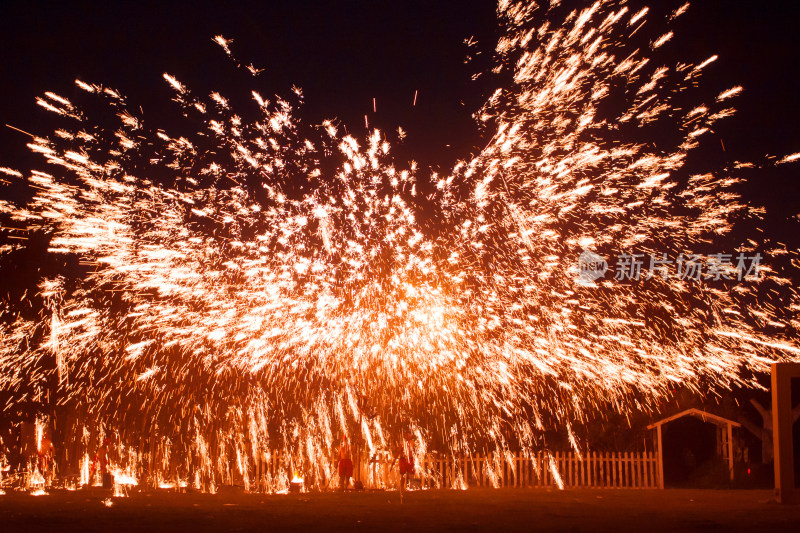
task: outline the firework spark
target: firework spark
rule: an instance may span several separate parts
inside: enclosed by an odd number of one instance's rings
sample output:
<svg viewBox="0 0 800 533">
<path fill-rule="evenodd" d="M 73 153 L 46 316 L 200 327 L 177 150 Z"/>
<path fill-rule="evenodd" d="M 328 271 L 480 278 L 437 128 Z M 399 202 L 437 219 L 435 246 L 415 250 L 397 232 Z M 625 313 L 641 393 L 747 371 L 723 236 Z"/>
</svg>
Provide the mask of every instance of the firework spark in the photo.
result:
<svg viewBox="0 0 800 533">
<path fill-rule="evenodd" d="M 659 65 L 647 55 L 668 47 L 676 37 L 661 28 L 640 47 L 634 34 L 649 23 L 647 8 L 631 13 L 623 2 L 601 0 L 569 13 L 503 0 L 497 10 L 505 32 L 497 47 L 497 72 L 510 74 L 511 84 L 497 90 L 477 115 L 493 134 L 482 154 L 433 179 L 436 193 L 423 201 L 417 194 L 418 168 L 393 162 L 385 136 L 375 129 L 364 140 L 341 134 L 331 121 L 311 128 L 295 117 L 295 106 L 280 98 L 269 102 L 253 91 L 255 108 L 240 116 L 219 92 L 202 99 L 172 75 L 164 75 L 184 113 L 201 120 L 204 128 L 191 138 L 150 129 L 115 90 L 76 79 L 86 98 L 103 100 L 116 117 L 114 126 L 96 124 L 77 104 L 49 91 L 36 103 L 71 123 L 48 138 L 35 136 L 27 146 L 52 166 L 24 178 L 34 195 L 26 203 L 0 202 L 7 231 L 32 238 L 49 231 L 49 254 L 80 259 L 81 274 L 43 279 L 37 289 L 45 311 L 36 319 L 17 312 L 1 327 L 0 384 L 12 394 L 6 408 L 41 395 L 54 378 L 53 397 L 122 443 L 118 485 L 135 485 L 137 468 L 160 472 L 160 484 L 214 488 L 234 463 L 249 488 L 254 463 L 276 448 L 287 449 L 294 465 L 318 480 L 333 478 L 329 462 L 338 434 L 354 436 L 374 453 L 407 431 L 417 435 L 419 454 L 429 447 L 460 453 L 487 448 L 532 450 L 543 446 L 545 430 L 562 429 L 578 449 L 573 427 L 605 410 L 650 409 L 678 384 L 696 391 L 747 383 L 772 361 L 796 358 L 797 296 L 786 276 L 766 265 L 760 279 L 716 284 L 653 276 L 635 287 L 609 279 L 577 284 L 573 268 L 581 252 L 696 253 L 706 260 L 739 219 L 757 223 L 757 215 L 733 191 L 738 180 L 726 170 L 686 175 L 686 156 L 731 108 L 723 106 L 743 88 L 726 89 L 713 101 L 674 106 L 674 95 L 686 95 L 717 56 L 693 64 Z M 749 240 L 736 250 L 774 256 L 786 250 Z M 213 38 L 231 58 L 231 39 Z M 8 180 L 23 180 L 19 171 L 2 167 Z M 288 489 L 288 476 L 272 482 L 273 490 Z M 5 245 L 3 252 L 12 255 L 20 245 Z M 668 142 L 656 133 L 671 131 Z"/>
</svg>

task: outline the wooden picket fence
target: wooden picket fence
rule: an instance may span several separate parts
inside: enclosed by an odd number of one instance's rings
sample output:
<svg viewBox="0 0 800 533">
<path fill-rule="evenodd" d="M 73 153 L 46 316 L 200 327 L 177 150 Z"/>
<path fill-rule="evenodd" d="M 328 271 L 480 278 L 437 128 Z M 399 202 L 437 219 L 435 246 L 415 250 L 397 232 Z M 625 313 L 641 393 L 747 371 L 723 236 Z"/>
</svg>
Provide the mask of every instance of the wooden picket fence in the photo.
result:
<svg viewBox="0 0 800 533">
<path fill-rule="evenodd" d="M 498 487 L 620 488 L 658 488 L 657 455 L 649 452 L 592 452 L 579 456 L 572 452 L 540 452 L 534 455 L 505 453 L 490 454 L 486 456 L 473 456 L 458 459 L 428 456 L 423 459 L 419 474 L 422 484 L 439 488 Z"/>
<path fill-rule="evenodd" d="M 415 483 L 426 488 L 465 489 L 471 487 L 593 488 L 654 489 L 659 487 L 657 455 L 651 452 L 589 452 L 579 456 L 573 452 L 541 452 L 534 454 L 500 452 L 462 457 L 429 454 L 418 460 Z M 355 462 L 361 466 L 354 479 L 360 479 L 366 489 L 382 489 L 398 486 L 397 466 L 391 467 L 391 457 L 376 455 Z M 288 473 L 288 457 L 274 452 L 268 459 L 256 465 L 253 488 L 269 490 L 270 482 Z M 331 488 L 337 483 L 334 464 L 330 466 L 326 480 L 318 473 L 314 481 L 317 486 Z"/>
</svg>

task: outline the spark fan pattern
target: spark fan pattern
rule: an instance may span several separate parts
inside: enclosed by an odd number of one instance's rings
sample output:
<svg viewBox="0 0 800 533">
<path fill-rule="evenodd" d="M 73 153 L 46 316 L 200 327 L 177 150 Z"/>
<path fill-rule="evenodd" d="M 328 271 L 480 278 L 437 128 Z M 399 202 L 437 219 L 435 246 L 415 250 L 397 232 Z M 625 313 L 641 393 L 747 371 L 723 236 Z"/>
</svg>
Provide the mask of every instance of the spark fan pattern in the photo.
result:
<svg viewBox="0 0 800 533">
<path fill-rule="evenodd" d="M 7 302 L 0 349 L 0 385 L 7 394 L 4 409 L 45 398 L 80 415 L 81 424 L 116 435 L 129 463 L 213 489 L 234 463 L 248 486 L 255 458 L 276 447 L 289 450 L 294 462 L 318 480 L 331 479 L 335 441 L 344 433 L 374 452 L 389 447 L 404 430 L 417 434 L 418 454 L 432 448 L 458 454 L 485 449 L 540 449 L 546 431 L 561 430 L 580 449 L 573 427 L 604 411 L 649 410 L 679 384 L 697 391 L 748 383 L 773 360 L 796 359 L 797 297 L 787 276 L 772 268 L 740 283 L 707 283 L 654 276 L 635 285 L 609 279 L 577 283 L 574 267 L 584 248 L 610 257 L 618 252 L 711 254 L 740 220 L 757 224 L 758 215 L 735 194 L 736 178 L 727 170 L 687 175 L 683 170 L 687 157 L 717 121 L 732 113 L 729 102 L 742 88 L 722 88 L 711 101 L 676 107 L 674 98 L 691 100 L 695 83 L 714 58 L 694 64 L 660 65 L 656 55 L 674 39 L 671 29 L 637 45 L 648 30 L 647 9 L 632 10 L 623 2 L 601 0 L 575 10 L 502 0 L 497 10 L 505 32 L 497 47 L 496 73 L 509 79 L 476 115 L 492 136 L 481 155 L 458 164 L 450 176 L 431 176 L 435 193 L 423 199 L 418 168 L 393 162 L 385 135 L 376 130 L 363 140 L 340 134 L 332 122 L 310 127 L 295 117 L 295 104 L 253 93 L 253 109 L 240 116 L 223 94 L 197 97 L 175 77 L 163 75 L 188 121 L 203 126 L 193 137 L 176 136 L 148 126 L 115 90 L 78 79 L 93 112 L 50 92 L 37 101 L 71 125 L 27 145 L 52 166 L 27 176 L 4 167 L 8 180 L 25 182 L 33 193 L 27 204 L 0 203 L 6 231 L 21 241 L 2 250 L 9 258 L 35 236 L 47 235 L 49 253 L 79 261 L 73 272 L 42 280 L 38 288 L 43 311 L 36 319 L 15 311 L 19 302 Z M 748 240 L 736 250 L 786 256 L 786 250 Z M 688 9 L 684 5 L 667 18 L 667 27 Z M 230 56 L 229 41 L 215 38 Z"/>
</svg>

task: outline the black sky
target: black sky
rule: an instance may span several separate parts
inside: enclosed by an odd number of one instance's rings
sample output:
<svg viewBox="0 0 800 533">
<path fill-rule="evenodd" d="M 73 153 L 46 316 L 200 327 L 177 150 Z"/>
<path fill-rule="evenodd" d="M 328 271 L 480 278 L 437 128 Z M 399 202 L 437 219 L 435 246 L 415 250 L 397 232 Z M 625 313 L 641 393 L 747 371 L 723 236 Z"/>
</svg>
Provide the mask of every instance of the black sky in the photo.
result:
<svg viewBox="0 0 800 533">
<path fill-rule="evenodd" d="M 293 1 L 242 2 L 229 6 L 202 2 L 186 5 L 150 3 L 76 3 L 54 6 L 47 2 L 5 2 L 0 30 L 0 60 L 5 74 L 1 82 L 0 120 L 30 131 L 47 132 L 50 118 L 34 104 L 34 97 L 49 89 L 68 97 L 77 92 L 72 82 L 76 77 L 114 87 L 127 96 L 130 104 L 141 105 L 147 119 L 167 122 L 178 114 L 161 74 L 168 71 L 200 95 L 216 89 L 227 97 L 249 98 L 249 91 L 256 88 L 263 96 L 288 95 L 293 84 L 302 88 L 306 100 L 304 118 L 315 122 L 338 117 L 349 131 L 364 133 L 364 114 L 369 115 L 370 125 L 393 131 L 401 125 L 408 133 L 406 150 L 427 165 L 449 164 L 457 155 L 466 156 L 476 140 L 471 116 L 483 100 L 480 86 L 470 80 L 475 67 L 463 63 L 468 49 L 462 41 L 473 35 L 490 47 L 495 39 L 494 7 L 491 2 L 438 3 L 415 1 L 395 2 L 315 2 Z M 211 38 L 218 33 L 233 40 L 232 49 L 241 62 L 265 69 L 256 79 L 236 69 Z M 3 131 L 0 160 L 20 147 L 18 135 Z M 412 106 L 415 91 L 419 91 L 416 107 Z M 373 97 L 377 104 L 377 113 L 373 113 Z"/>
<path fill-rule="evenodd" d="M 370 125 L 389 131 L 401 126 L 408 132 L 407 142 L 396 153 L 446 171 L 454 161 L 478 150 L 482 142 L 470 117 L 494 87 L 490 79 L 471 80 L 471 75 L 487 63 L 483 60 L 464 65 L 467 49 L 463 41 L 473 35 L 486 58 L 498 38 L 493 1 L 464 1 L 276 1 L 223 3 L 115 2 L 56 2 L 5 0 L 0 8 L 0 165 L 23 167 L 30 163 L 23 155 L 25 137 L 1 125 L 8 123 L 34 133 L 45 134 L 53 129 L 52 116 L 34 104 L 34 98 L 49 89 L 68 97 L 78 92 L 73 83 L 76 77 L 114 87 L 127 96 L 131 105 L 141 106 L 151 126 L 168 128 L 178 113 L 161 74 L 168 71 L 200 95 L 215 90 L 244 102 L 253 88 L 265 96 L 288 95 L 293 84 L 303 88 L 306 102 L 303 117 L 312 122 L 338 117 L 350 132 L 364 133 L 364 115 L 369 115 Z M 723 88 L 743 84 L 745 92 L 735 103 L 739 114 L 721 124 L 715 134 L 724 141 L 726 153 L 716 153 L 717 140 L 710 141 L 709 156 L 730 160 L 756 160 L 767 154 L 781 156 L 800 150 L 800 39 L 797 34 L 799 8 L 795 2 L 699 0 L 693 3 L 672 44 L 677 59 L 696 63 L 716 52 L 720 57 L 702 81 Z M 751 193 L 760 201 L 774 197 L 782 212 L 797 212 L 795 185 L 786 172 Z M 256 79 L 234 69 L 229 59 L 210 39 L 218 33 L 233 40 L 232 49 L 241 61 L 265 69 Z M 372 97 L 377 99 L 377 114 L 372 111 Z M 412 106 L 415 91 L 419 91 L 417 107 Z"/>
</svg>

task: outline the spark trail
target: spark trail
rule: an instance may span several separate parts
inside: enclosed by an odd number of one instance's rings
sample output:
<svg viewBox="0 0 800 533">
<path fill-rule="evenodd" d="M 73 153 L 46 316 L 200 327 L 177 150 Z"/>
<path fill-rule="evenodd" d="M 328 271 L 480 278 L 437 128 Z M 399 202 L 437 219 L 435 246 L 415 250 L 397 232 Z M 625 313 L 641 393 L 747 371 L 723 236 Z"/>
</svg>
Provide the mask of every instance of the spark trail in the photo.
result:
<svg viewBox="0 0 800 533">
<path fill-rule="evenodd" d="M 28 176 L 0 167 L 9 182 L 24 180 L 34 193 L 27 203 L 0 203 L 6 233 L 20 239 L 2 250 L 9 258 L 34 237 L 47 233 L 50 255 L 79 258 L 83 271 L 40 280 L 37 297 L 43 310 L 37 318 L 18 312 L 19 302 L 6 302 L 0 354 L 0 381 L 8 410 L 21 402 L 49 400 L 77 412 L 82 423 L 117 435 L 132 462 L 195 477 L 195 484 L 213 488 L 233 461 L 248 485 L 255 457 L 280 446 L 319 480 L 333 477 L 329 459 L 340 434 L 363 440 L 371 451 L 388 448 L 403 430 L 417 434 L 420 446 L 460 453 L 489 448 L 534 450 L 544 445 L 545 430 L 562 429 L 579 448 L 572 427 L 605 411 L 648 410 L 678 385 L 700 392 L 749 383 L 773 361 L 797 359 L 797 296 L 787 275 L 765 265 L 759 278 L 715 283 L 656 276 L 634 285 L 606 277 L 590 283 L 577 283 L 574 267 L 581 252 L 696 253 L 706 262 L 739 220 L 757 225 L 759 214 L 737 196 L 735 169 L 692 174 L 683 171 L 687 157 L 717 121 L 733 113 L 728 101 L 742 90 L 724 86 L 711 101 L 672 106 L 676 94 L 691 102 L 694 85 L 716 57 L 691 63 L 660 64 L 657 53 L 674 39 L 670 25 L 687 10 L 685 5 L 656 26 L 668 28 L 640 43 L 649 23 L 647 9 L 631 10 L 626 2 L 602 1 L 572 10 L 503 0 L 497 10 L 504 32 L 497 48 L 496 71 L 510 80 L 477 113 L 492 138 L 479 156 L 459 163 L 449 176 L 432 176 L 436 192 L 428 201 L 418 196 L 419 169 L 394 162 L 384 135 L 377 130 L 364 139 L 341 135 L 332 122 L 310 127 L 294 116 L 296 105 L 253 92 L 253 109 L 241 116 L 219 92 L 200 98 L 170 74 L 164 75 L 184 113 L 204 125 L 191 139 L 148 127 L 115 90 L 77 79 L 87 98 L 102 101 L 114 121 L 96 121 L 77 104 L 49 91 L 37 102 L 70 125 L 27 144 L 51 166 Z M 749 240 L 736 251 L 776 256 L 788 250 Z M 230 56 L 230 40 L 214 38 Z"/>
</svg>

